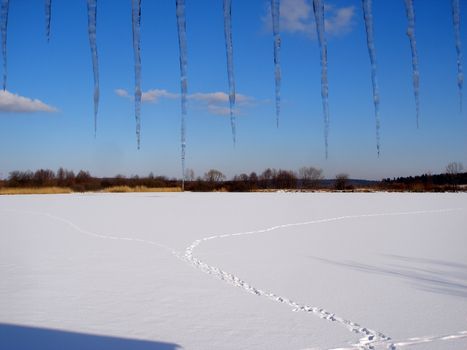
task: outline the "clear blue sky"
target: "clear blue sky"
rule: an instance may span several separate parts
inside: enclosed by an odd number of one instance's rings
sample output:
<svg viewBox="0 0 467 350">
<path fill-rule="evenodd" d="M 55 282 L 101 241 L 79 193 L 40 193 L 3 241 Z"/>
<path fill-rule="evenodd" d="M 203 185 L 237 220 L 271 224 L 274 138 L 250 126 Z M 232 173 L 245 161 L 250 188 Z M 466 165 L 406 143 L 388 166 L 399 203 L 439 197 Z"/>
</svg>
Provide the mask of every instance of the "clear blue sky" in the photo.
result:
<svg viewBox="0 0 467 350">
<path fill-rule="evenodd" d="M 236 173 L 255 171 L 260 172 L 267 167 L 297 169 L 303 165 L 321 167 L 328 178 L 344 171 L 354 178 L 377 178 L 442 172 L 449 161 L 461 161 L 467 166 L 467 102 L 464 96 L 464 112 L 460 114 L 456 78 L 456 58 L 450 0 L 415 0 L 416 30 L 421 75 L 420 86 L 421 115 L 420 128 L 416 128 L 409 42 L 406 33 L 407 21 L 403 0 L 374 0 L 375 41 L 378 63 L 378 76 L 381 100 L 381 156 L 377 158 L 375 142 L 375 124 L 371 90 L 370 67 L 360 0 L 327 0 L 330 116 L 329 160 L 324 157 L 323 123 L 320 89 L 320 61 L 310 0 L 282 0 L 282 110 L 279 130 L 275 126 L 273 44 L 266 0 L 232 0 L 234 58 L 237 93 L 245 96 L 237 106 L 237 148 L 232 145 L 229 116 L 225 114 L 226 104 L 207 94 L 228 91 L 222 10 L 222 0 L 187 0 L 188 88 L 190 94 L 187 123 L 187 166 L 200 176 L 210 168 L 216 168 L 231 176 Z M 120 96 L 126 91 L 133 96 L 134 80 L 130 0 L 100 0 L 98 4 L 97 33 L 101 92 L 97 139 L 93 130 L 93 83 L 85 0 L 53 1 L 50 44 L 45 39 L 44 2 L 37 0 L 10 0 L 8 31 L 8 74 L 7 91 L 29 99 L 37 99 L 46 104 L 33 103 L 33 109 L 46 110 L 48 105 L 58 111 L 12 112 L 12 107 L 2 105 L 0 113 L 0 172 L 4 178 L 13 170 L 66 167 L 73 170 L 86 169 L 98 176 L 157 174 L 180 177 L 180 120 L 178 44 L 174 0 L 142 1 L 142 91 L 165 90 L 146 94 L 142 110 L 142 141 L 140 151 L 136 149 L 134 106 L 131 97 Z M 461 0 L 461 20 L 462 40 L 467 53 L 467 3 Z"/>
</svg>

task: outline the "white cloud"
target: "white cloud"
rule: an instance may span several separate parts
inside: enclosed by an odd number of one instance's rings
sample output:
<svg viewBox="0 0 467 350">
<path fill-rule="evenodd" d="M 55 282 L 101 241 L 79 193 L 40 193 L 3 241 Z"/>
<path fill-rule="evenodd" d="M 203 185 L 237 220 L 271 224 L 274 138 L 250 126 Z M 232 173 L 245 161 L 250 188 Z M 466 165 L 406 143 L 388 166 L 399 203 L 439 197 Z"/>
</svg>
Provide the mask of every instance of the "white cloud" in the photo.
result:
<svg viewBox="0 0 467 350">
<path fill-rule="evenodd" d="M 150 102 L 155 103 L 159 102 L 160 99 L 168 98 L 169 99 L 175 99 L 179 97 L 179 95 L 177 94 L 171 93 L 166 90 L 160 89 L 153 89 L 145 92 L 142 92 L 142 96 L 141 99 L 143 103 L 146 102 Z M 134 97 L 130 95 L 128 91 L 124 89 L 119 88 L 114 90 L 116 95 L 122 97 L 126 98 L 133 99 Z"/>
<path fill-rule="evenodd" d="M 213 92 L 211 93 L 195 93 L 190 95 L 189 98 L 194 100 L 201 101 L 208 103 L 208 104 L 225 103 L 229 101 L 229 97 L 226 93 L 222 92 Z"/>
<path fill-rule="evenodd" d="M 230 115 L 230 108 L 228 107 L 216 105 L 207 105 L 207 110 L 210 114 L 222 116 L 226 116 Z M 237 114 L 239 113 L 235 110 L 234 112 Z"/>
<path fill-rule="evenodd" d="M 353 6 L 347 7 L 338 8 L 333 6 L 329 6 L 327 10 L 329 15 L 325 20 L 325 29 L 327 34 L 337 36 L 345 34 L 351 31 L 354 23 L 355 9 Z"/>
<path fill-rule="evenodd" d="M 312 16 L 312 6 L 305 0 L 282 0 L 280 8 L 280 26 L 281 30 L 292 33 L 299 32 L 307 33 L 309 34 L 314 33 L 314 21 L 312 24 L 310 20 Z"/>
<path fill-rule="evenodd" d="M 210 92 L 206 93 L 198 92 L 197 93 L 189 94 L 187 99 L 194 101 L 200 108 L 205 109 L 209 113 L 215 115 L 220 115 L 222 116 L 230 114 L 229 101 L 229 95 L 224 92 Z M 181 96 L 178 94 L 172 93 L 162 89 L 153 89 L 142 93 L 142 102 L 157 102 L 162 99 L 176 99 Z M 254 98 L 241 94 L 236 94 L 236 103 L 237 107 L 243 107 L 253 103 L 254 102 Z M 126 89 L 116 89 L 115 91 L 116 95 L 124 98 L 133 99 Z M 236 109 L 234 113 L 238 113 L 241 111 Z"/>
<path fill-rule="evenodd" d="M 311 0 L 282 0 L 280 8 L 280 31 L 288 33 L 300 33 L 315 38 L 316 36 L 316 27 L 312 7 Z M 328 35 L 333 36 L 339 36 L 350 32 L 354 24 L 355 6 L 343 7 L 339 7 L 332 5 L 325 5 L 325 30 Z M 267 12 L 263 20 L 269 30 L 272 29 L 270 8 L 269 6 Z"/>
<path fill-rule="evenodd" d="M 179 97 L 179 95 L 177 94 L 171 93 L 165 90 L 156 89 L 152 89 L 142 93 L 142 102 L 153 102 L 155 103 L 164 98 L 171 99 L 175 99 Z"/>
<path fill-rule="evenodd" d="M 212 92 L 210 93 L 195 93 L 188 96 L 188 98 L 198 102 L 201 106 L 207 110 L 210 114 L 223 116 L 230 115 L 229 99 L 229 95 L 223 92 Z M 236 107 L 243 107 L 254 102 L 254 98 L 241 94 L 235 94 Z M 238 114 L 241 113 L 241 109 L 235 109 L 234 113 Z"/>
<path fill-rule="evenodd" d="M 204 101 L 210 104 L 220 104 L 229 102 L 229 95 L 223 92 L 213 92 L 211 93 L 196 93 L 189 95 L 189 98 L 200 101 Z M 252 98 L 241 94 L 236 94 L 235 99 L 237 103 L 244 104 L 252 101 Z"/>
<path fill-rule="evenodd" d="M 43 112 L 57 112 L 56 108 L 48 105 L 37 99 L 33 99 L 15 94 L 5 90 L 0 90 L 0 112 L 22 113 Z"/>
<path fill-rule="evenodd" d="M 118 88 L 119 89 L 115 89 L 115 92 L 118 96 L 123 97 L 129 97 L 128 91 L 124 89 Z"/>
</svg>

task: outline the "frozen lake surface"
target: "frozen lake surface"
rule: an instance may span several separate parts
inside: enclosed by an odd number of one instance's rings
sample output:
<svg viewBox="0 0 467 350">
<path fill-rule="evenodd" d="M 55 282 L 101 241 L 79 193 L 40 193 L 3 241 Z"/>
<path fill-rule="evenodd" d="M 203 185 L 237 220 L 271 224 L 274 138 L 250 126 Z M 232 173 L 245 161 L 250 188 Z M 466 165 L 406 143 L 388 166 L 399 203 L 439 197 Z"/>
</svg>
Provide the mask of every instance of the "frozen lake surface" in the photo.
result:
<svg viewBox="0 0 467 350">
<path fill-rule="evenodd" d="M 467 194 L 313 193 L 127 193 L 123 194 L 96 194 L 0 196 L 0 349 L 18 350 L 29 349 L 169 350 L 276 349 L 467 349 Z"/>
</svg>

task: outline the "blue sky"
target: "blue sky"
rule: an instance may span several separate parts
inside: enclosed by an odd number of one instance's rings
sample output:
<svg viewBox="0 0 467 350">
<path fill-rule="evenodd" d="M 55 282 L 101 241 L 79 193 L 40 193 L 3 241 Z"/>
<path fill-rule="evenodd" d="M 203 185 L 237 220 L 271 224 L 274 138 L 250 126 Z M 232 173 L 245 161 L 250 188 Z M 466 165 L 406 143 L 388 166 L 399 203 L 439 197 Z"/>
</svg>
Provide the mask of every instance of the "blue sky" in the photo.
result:
<svg viewBox="0 0 467 350">
<path fill-rule="evenodd" d="M 467 165 L 467 103 L 464 96 L 464 111 L 460 114 L 456 78 L 456 57 L 450 0 L 415 0 L 416 32 L 420 66 L 420 129 L 416 128 L 409 42 L 406 33 L 407 22 L 403 0 L 374 0 L 375 43 L 378 63 L 378 77 L 381 102 L 381 154 L 378 159 L 376 151 L 374 111 L 372 102 L 370 67 L 360 0 L 327 0 L 327 25 L 330 117 L 329 158 L 325 160 L 320 78 L 321 68 L 310 0 L 282 0 L 281 14 L 282 108 L 280 127 L 275 124 L 273 46 L 267 0 L 232 0 L 235 77 L 238 96 L 237 113 L 237 146 L 233 148 L 226 96 L 228 90 L 221 0 L 187 0 L 188 80 L 189 98 L 187 124 L 187 166 L 200 175 L 211 168 L 217 168 L 229 176 L 242 172 L 261 171 L 268 167 L 295 169 L 305 165 L 322 168 L 327 178 L 344 171 L 354 178 L 377 178 L 442 172 L 450 161 L 459 161 Z M 100 0 L 98 4 L 97 27 L 101 95 L 96 139 L 93 128 L 93 82 L 85 0 L 53 1 L 50 43 L 46 40 L 43 0 L 10 0 L 8 31 L 8 72 L 7 93 L 0 95 L 0 175 L 6 177 L 11 170 L 66 167 L 73 170 L 86 169 L 99 176 L 157 174 L 180 177 L 180 118 L 178 45 L 174 0 L 142 1 L 142 86 L 143 92 L 141 149 L 137 151 L 133 100 L 134 79 L 130 0 Z M 467 4 L 461 0 L 461 29 L 463 45 L 467 46 L 467 33 L 464 23 L 467 18 Z"/>
</svg>

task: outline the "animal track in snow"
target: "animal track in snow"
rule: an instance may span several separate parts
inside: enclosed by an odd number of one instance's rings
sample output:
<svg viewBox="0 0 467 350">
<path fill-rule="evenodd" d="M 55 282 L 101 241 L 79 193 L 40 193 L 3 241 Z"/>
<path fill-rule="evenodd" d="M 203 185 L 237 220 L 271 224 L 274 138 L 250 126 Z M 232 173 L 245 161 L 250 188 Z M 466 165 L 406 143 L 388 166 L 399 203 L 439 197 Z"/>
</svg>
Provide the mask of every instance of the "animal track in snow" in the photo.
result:
<svg viewBox="0 0 467 350">
<path fill-rule="evenodd" d="M 301 226 L 324 223 L 361 218 L 426 214 L 441 213 L 462 210 L 461 208 L 454 208 L 452 209 L 446 209 L 400 212 L 368 214 L 350 215 L 320 219 L 296 223 L 292 223 L 273 226 L 268 228 L 251 231 L 211 235 L 194 241 L 191 245 L 186 248 L 184 258 L 194 266 L 204 272 L 212 275 L 232 285 L 243 289 L 249 293 L 264 297 L 276 302 L 285 304 L 291 307 L 293 311 L 312 313 L 322 318 L 332 322 L 336 322 L 347 328 L 351 332 L 357 333 L 363 336 L 359 341 L 352 349 L 367 349 L 369 350 L 384 347 L 391 350 L 395 350 L 401 343 L 394 344 L 389 336 L 369 328 L 360 326 L 359 324 L 341 317 L 322 308 L 300 304 L 288 298 L 271 293 L 252 286 L 235 275 L 224 271 L 217 267 L 212 266 L 193 256 L 193 251 L 201 244 L 209 240 L 265 233 L 291 227 Z M 444 340 L 444 338 L 440 337 L 435 340 Z"/>
<path fill-rule="evenodd" d="M 156 246 L 169 252 L 179 259 L 189 263 L 204 272 L 255 295 L 263 297 L 273 301 L 287 305 L 295 312 L 305 312 L 312 313 L 323 319 L 340 324 L 352 332 L 362 335 L 358 343 L 348 348 L 338 348 L 334 350 L 380 349 L 384 348 L 393 350 L 418 344 L 457 339 L 467 338 L 467 331 L 462 331 L 451 335 L 418 337 L 400 341 L 392 341 L 390 337 L 382 333 L 360 325 L 355 322 L 343 318 L 322 308 L 301 304 L 286 297 L 262 290 L 253 286 L 240 278 L 217 267 L 208 264 L 193 256 L 193 251 L 202 243 L 210 240 L 264 233 L 286 228 L 361 218 L 439 213 L 463 210 L 460 208 L 419 211 L 386 213 L 351 215 L 278 225 L 263 229 L 251 231 L 212 235 L 196 240 L 185 249 L 184 255 L 169 247 L 158 242 L 130 237 L 121 237 L 96 233 L 82 228 L 69 220 L 46 212 L 20 211 L 24 213 L 42 215 L 65 224 L 81 234 L 100 239 L 106 239 L 141 243 Z M 5 212 L 20 212 L 17 210 L 1 210 Z"/>
</svg>

